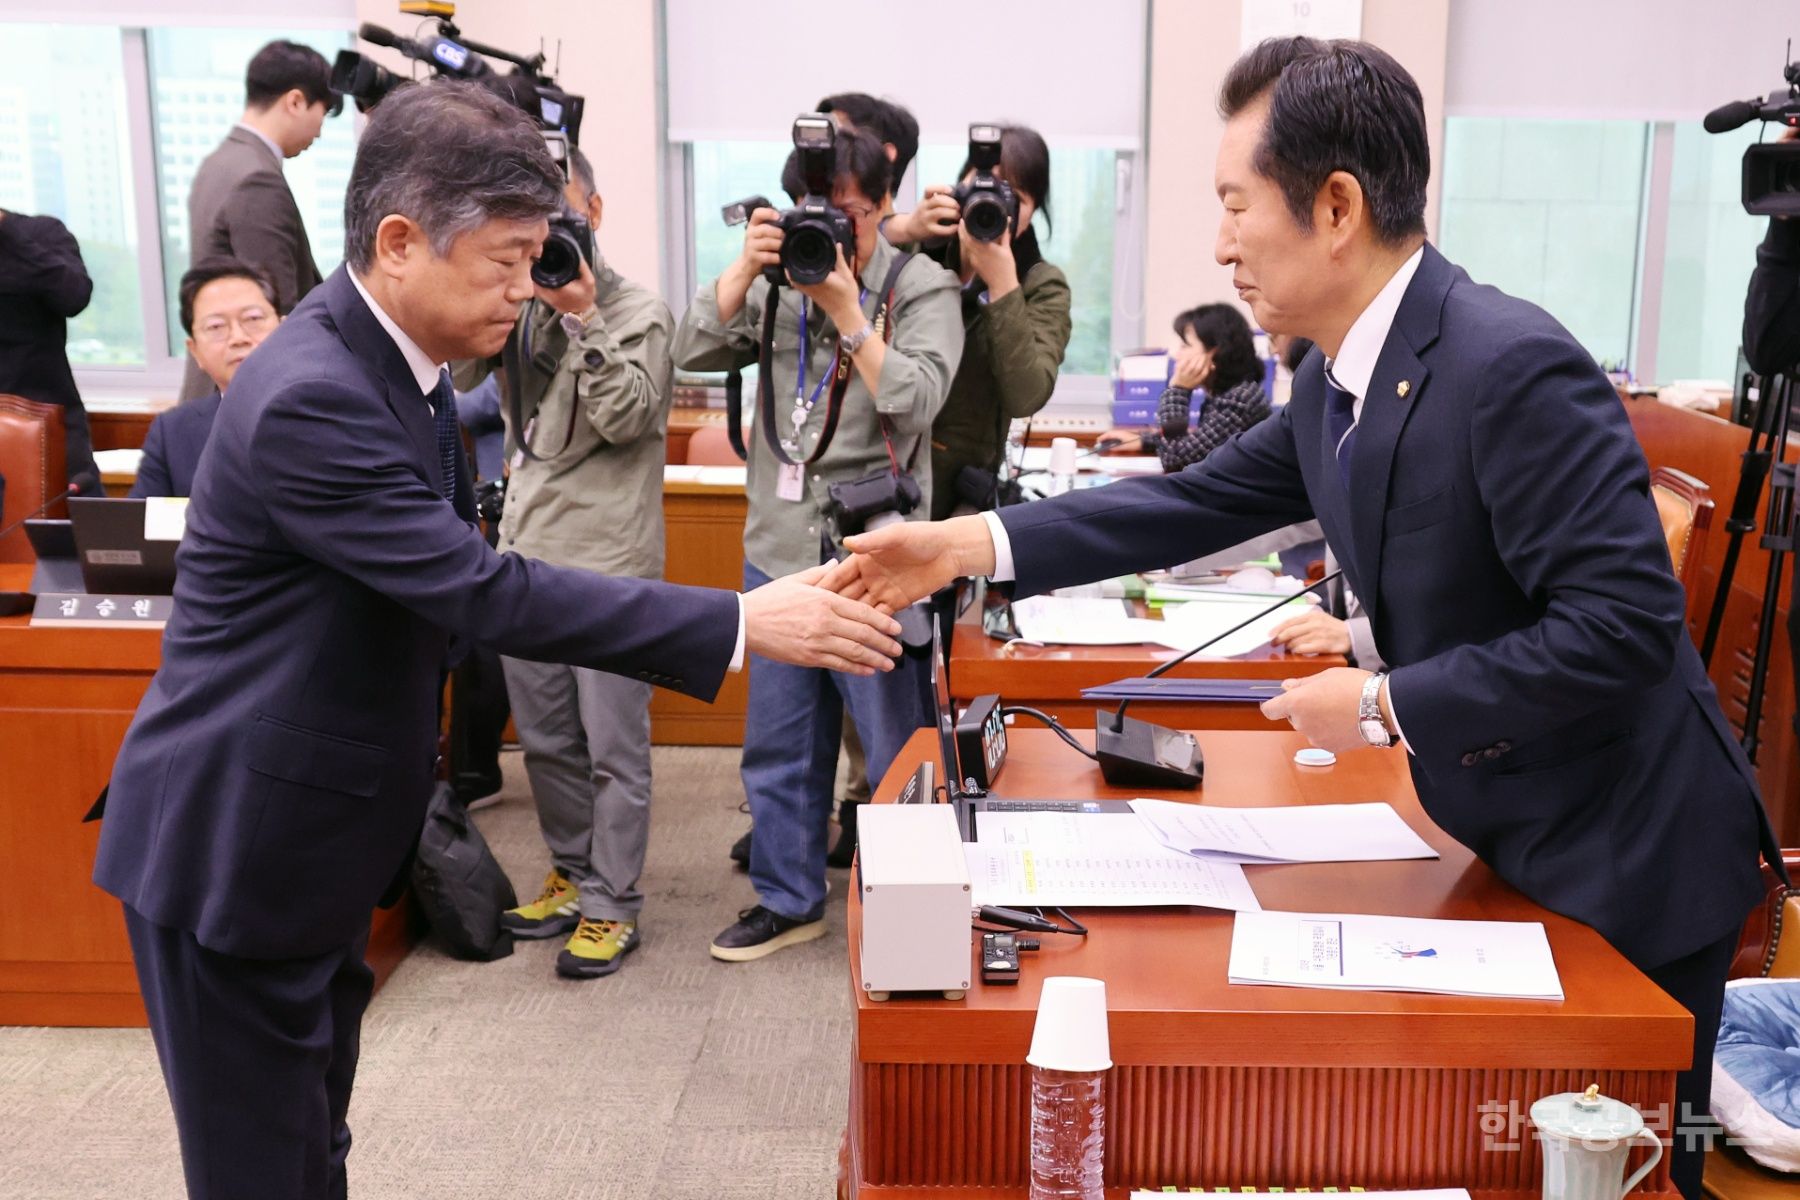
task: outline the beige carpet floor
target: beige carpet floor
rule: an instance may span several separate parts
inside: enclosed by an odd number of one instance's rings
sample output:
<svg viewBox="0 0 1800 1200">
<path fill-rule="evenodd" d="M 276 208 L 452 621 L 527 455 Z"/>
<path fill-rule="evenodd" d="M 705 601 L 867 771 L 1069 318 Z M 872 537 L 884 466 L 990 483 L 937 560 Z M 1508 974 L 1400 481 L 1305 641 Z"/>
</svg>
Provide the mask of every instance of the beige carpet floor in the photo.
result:
<svg viewBox="0 0 1800 1200">
<path fill-rule="evenodd" d="M 851 1020 L 843 931 L 844 872 L 833 872 L 828 937 L 751 964 L 723 964 L 708 957 L 707 943 L 754 899 L 746 877 L 732 868 L 725 851 L 744 828 L 735 749 L 676 748 L 655 751 L 654 825 L 645 877 L 644 944 L 617 976 L 574 983 L 553 975 L 559 940 L 521 944 L 512 957 L 488 965 L 457 962 L 425 943 L 398 969 L 366 1014 L 360 1072 L 351 1109 L 350 1195 L 357 1200 L 511 1200 L 722 1200 L 833 1196 L 837 1150 L 847 1114 Z M 8 1200 L 178 1200 L 183 1195 L 172 1120 L 147 1031 L 0 1028 L 0 1196 Z M 547 865 L 517 752 L 508 752 L 503 802 L 476 817 L 523 898 L 535 894 Z"/>
</svg>

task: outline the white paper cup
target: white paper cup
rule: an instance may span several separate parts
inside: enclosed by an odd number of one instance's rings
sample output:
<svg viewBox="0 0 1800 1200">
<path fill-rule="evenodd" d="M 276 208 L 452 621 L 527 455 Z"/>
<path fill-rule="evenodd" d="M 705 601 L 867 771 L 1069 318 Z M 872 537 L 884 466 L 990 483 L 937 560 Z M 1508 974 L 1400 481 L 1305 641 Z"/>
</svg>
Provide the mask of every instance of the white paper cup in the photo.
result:
<svg viewBox="0 0 1800 1200">
<path fill-rule="evenodd" d="M 1049 473 L 1061 475 L 1074 475 L 1077 471 L 1077 443 L 1073 437 L 1055 437 L 1051 443 L 1049 461 Z"/>
<path fill-rule="evenodd" d="M 1111 1067 L 1105 986 L 1102 980 L 1080 977 L 1048 977 L 1043 982 L 1028 1063 L 1046 1069 L 1076 1072 L 1102 1071 Z"/>
</svg>

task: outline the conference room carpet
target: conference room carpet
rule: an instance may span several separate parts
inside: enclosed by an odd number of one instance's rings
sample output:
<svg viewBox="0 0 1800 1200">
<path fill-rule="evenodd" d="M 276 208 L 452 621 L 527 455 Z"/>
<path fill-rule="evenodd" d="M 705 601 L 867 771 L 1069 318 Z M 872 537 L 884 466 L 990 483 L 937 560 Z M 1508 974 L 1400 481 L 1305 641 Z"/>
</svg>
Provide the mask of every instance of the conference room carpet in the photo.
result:
<svg viewBox="0 0 1800 1200">
<path fill-rule="evenodd" d="M 552 972 L 561 939 L 521 943 L 512 957 L 488 964 L 458 963 L 425 942 L 400 967 L 369 1009 L 351 1118 L 350 1194 L 358 1200 L 463 1200 L 548 1196 L 564 1200 L 709 1200 L 832 1196 L 848 1097 L 851 1014 L 844 949 L 844 872 L 832 871 L 827 937 L 749 965 L 713 962 L 706 944 L 754 899 L 746 877 L 728 862 L 726 849 L 745 827 L 735 749 L 674 747 L 655 750 L 654 824 L 645 877 L 644 943 L 618 975 L 570 983 Z M 137 1200 L 176 1200 L 183 1195 L 173 1126 L 147 1030 L 0 1029 L 0 1197 L 42 1200 L 129 1196 Z M 476 817 L 523 899 L 535 896 L 547 866 L 518 752 L 508 752 L 503 802 Z"/>
</svg>

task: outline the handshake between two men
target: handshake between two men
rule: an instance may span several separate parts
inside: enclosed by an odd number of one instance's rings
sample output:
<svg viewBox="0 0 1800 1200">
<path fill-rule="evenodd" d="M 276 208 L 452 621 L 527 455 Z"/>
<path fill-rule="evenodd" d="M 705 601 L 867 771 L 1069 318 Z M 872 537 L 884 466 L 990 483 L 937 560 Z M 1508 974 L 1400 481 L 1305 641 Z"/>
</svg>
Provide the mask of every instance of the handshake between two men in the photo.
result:
<svg viewBox="0 0 1800 1200">
<path fill-rule="evenodd" d="M 995 575 L 998 566 L 995 539 L 987 518 L 977 515 L 936 522 L 897 523 L 845 540 L 851 556 L 789 579 L 834 593 L 839 607 L 832 612 L 835 631 L 829 639 L 831 655 L 859 664 L 872 663 L 875 642 L 890 644 L 898 625 L 878 625 L 878 620 L 932 594 L 962 577 Z M 1261 705 L 1265 717 L 1286 721 L 1315 744 L 1338 753 L 1368 744 L 1358 726 L 1362 692 L 1371 672 L 1342 666 L 1283 682 L 1284 691 Z M 1385 722 L 1393 724 L 1385 687 L 1379 698 Z M 840 622 L 869 621 L 862 629 L 844 629 Z M 796 615 L 792 624 L 806 620 Z"/>
</svg>

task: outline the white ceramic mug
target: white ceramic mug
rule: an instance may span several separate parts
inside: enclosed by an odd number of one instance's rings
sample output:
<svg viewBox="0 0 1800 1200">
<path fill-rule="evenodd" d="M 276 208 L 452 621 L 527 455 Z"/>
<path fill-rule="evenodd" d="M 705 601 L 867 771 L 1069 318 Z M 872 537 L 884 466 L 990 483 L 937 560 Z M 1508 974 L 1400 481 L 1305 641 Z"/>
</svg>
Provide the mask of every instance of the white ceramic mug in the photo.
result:
<svg viewBox="0 0 1800 1200">
<path fill-rule="evenodd" d="M 1663 1156 L 1661 1139 L 1649 1129 L 1640 1129 L 1632 1135 L 1609 1143 L 1578 1140 L 1547 1133 L 1541 1139 L 1544 1162 L 1543 1200 L 1620 1200 L 1646 1178 Z M 1624 1169 L 1630 1149 L 1635 1143 L 1652 1147 L 1652 1155 L 1627 1179 L 1623 1179 Z"/>
</svg>

